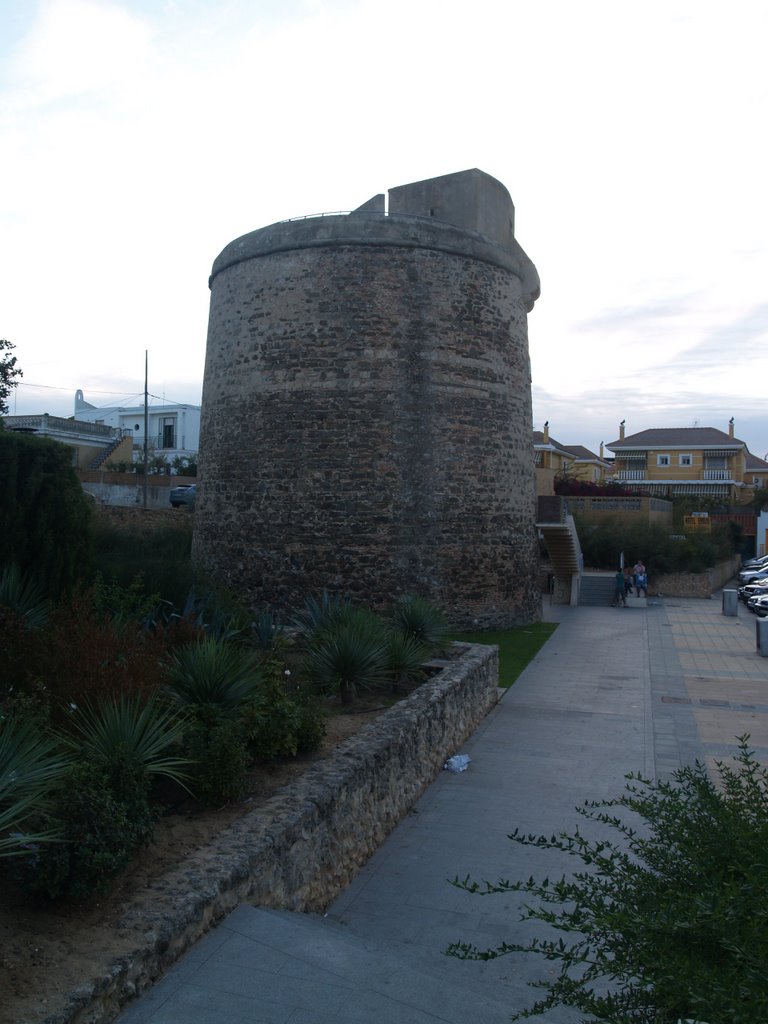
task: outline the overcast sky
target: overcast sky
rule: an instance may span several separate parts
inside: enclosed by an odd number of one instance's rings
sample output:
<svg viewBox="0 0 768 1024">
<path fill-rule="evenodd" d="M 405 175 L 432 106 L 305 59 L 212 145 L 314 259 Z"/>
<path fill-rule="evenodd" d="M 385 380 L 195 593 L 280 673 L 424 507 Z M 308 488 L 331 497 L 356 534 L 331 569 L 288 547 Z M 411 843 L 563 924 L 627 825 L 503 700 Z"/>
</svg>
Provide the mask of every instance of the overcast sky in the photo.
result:
<svg viewBox="0 0 768 1024">
<path fill-rule="evenodd" d="M 630 434 L 649 427 L 726 426 L 734 415 L 737 435 L 761 458 L 768 450 L 768 290 L 768 75 L 768 4 L 763 0 L 645 0 L 466 0 L 0 0 L 0 336 L 13 341 L 24 375 L 10 412 L 72 415 L 75 388 L 95 405 L 128 404 L 143 391 L 145 349 L 149 351 L 150 392 L 169 401 L 200 402 L 212 261 L 237 236 L 287 217 L 353 208 L 390 187 L 476 166 L 504 182 L 516 205 L 516 237 L 539 269 L 543 293 L 529 319 L 535 429 L 548 420 L 555 439 L 592 448 L 616 439 L 622 418 Z"/>
</svg>

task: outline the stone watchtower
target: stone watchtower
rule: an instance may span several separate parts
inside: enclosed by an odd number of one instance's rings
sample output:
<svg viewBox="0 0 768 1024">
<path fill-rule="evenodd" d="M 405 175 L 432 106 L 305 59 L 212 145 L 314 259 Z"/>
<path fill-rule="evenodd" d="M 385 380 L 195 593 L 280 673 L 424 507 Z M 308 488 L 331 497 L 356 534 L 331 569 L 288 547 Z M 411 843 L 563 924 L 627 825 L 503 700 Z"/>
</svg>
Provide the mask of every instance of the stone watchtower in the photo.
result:
<svg viewBox="0 0 768 1024">
<path fill-rule="evenodd" d="M 210 280 L 211 302 L 202 408 L 194 558 L 217 581 L 234 589 L 252 608 L 267 603 L 294 609 L 325 588 L 376 607 L 406 593 L 420 593 L 440 602 L 456 625 L 506 626 L 535 620 L 539 615 L 527 315 L 540 291 L 537 271 L 514 238 L 514 204 L 501 183 L 477 169 L 390 189 L 388 213 L 381 194 L 352 213 L 282 222 L 237 238 L 216 258 Z"/>
</svg>

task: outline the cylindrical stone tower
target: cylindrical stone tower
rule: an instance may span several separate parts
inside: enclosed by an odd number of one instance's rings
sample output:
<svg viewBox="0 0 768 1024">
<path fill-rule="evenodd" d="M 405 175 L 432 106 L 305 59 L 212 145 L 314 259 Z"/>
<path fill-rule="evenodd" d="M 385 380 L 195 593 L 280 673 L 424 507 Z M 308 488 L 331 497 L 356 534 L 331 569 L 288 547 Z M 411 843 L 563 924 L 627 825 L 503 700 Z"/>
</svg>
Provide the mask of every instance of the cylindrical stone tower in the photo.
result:
<svg viewBox="0 0 768 1024">
<path fill-rule="evenodd" d="M 420 593 L 440 602 L 456 626 L 500 627 L 533 621 L 539 616 L 529 360 L 526 317 L 540 289 L 535 268 L 514 239 L 514 209 L 506 188 L 487 174 L 474 170 L 391 189 L 388 215 L 380 195 L 353 213 L 279 223 L 243 236 L 226 247 L 214 263 L 202 411 L 194 553 L 196 562 L 253 608 L 265 604 L 298 609 L 306 596 L 328 590 L 377 607 L 405 594 Z"/>
</svg>

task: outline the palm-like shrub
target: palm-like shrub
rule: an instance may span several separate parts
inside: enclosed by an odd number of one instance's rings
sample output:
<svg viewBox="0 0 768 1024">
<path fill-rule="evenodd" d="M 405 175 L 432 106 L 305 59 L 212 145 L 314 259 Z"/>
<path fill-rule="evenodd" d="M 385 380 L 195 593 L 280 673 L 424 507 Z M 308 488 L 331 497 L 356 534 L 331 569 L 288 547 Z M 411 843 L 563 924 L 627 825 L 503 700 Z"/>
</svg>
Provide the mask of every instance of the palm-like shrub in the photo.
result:
<svg viewBox="0 0 768 1024">
<path fill-rule="evenodd" d="M 152 835 L 155 817 L 150 806 L 150 791 L 153 778 L 162 777 L 172 780 L 185 788 L 190 760 L 170 752 L 181 745 L 187 725 L 185 717 L 177 711 L 161 707 L 156 699 L 144 703 L 139 696 L 109 698 L 94 706 L 89 703 L 74 709 L 70 721 L 74 734 L 65 738 L 65 742 L 80 761 L 93 765 L 105 774 L 111 795 L 125 813 L 127 824 L 125 837 L 119 842 L 131 850 L 148 841 Z"/>
<path fill-rule="evenodd" d="M 338 691 L 343 703 L 348 704 L 353 701 L 359 688 L 376 688 L 387 680 L 387 663 L 386 636 L 383 626 L 375 616 L 368 612 L 360 610 L 341 617 L 338 622 L 323 629 L 316 635 L 309 649 L 306 666 L 311 680 L 322 689 L 333 692 Z"/>
<path fill-rule="evenodd" d="M 195 716 L 204 718 L 235 717 L 241 712 L 244 705 L 256 695 L 261 678 L 261 672 L 254 654 L 247 649 L 215 637 L 207 637 L 199 642 L 179 648 L 170 655 L 167 668 L 168 691 L 170 699 L 179 705 L 188 708 Z"/>
<path fill-rule="evenodd" d="M 248 763 L 247 732 L 244 719 L 248 708 L 257 697 L 262 679 L 262 671 L 253 652 L 240 645 L 211 636 L 191 645 L 179 648 L 170 657 L 168 668 L 168 694 L 174 702 L 188 709 L 195 722 L 189 733 L 187 751 L 194 762 L 193 789 L 196 795 L 206 803 L 226 802 L 237 798 L 242 792 Z"/>
<path fill-rule="evenodd" d="M 50 608 L 49 600 L 42 586 L 29 573 L 22 573 L 16 565 L 9 565 L 0 571 L 0 604 L 12 610 L 20 619 L 26 628 L 33 629 L 40 628 L 46 624 Z"/>
<path fill-rule="evenodd" d="M 68 763 L 67 757 L 61 754 L 55 741 L 41 734 L 36 723 L 9 716 L 0 720 L 0 857 L 16 856 L 28 853 L 31 844 L 56 839 L 56 831 L 52 829 L 23 831 L 29 822 L 40 815 L 49 806 Z"/>
<path fill-rule="evenodd" d="M 386 640 L 386 667 L 393 688 L 396 689 L 417 679 L 422 673 L 422 667 L 429 654 L 429 647 L 415 635 L 393 629 L 388 632 Z"/>
<path fill-rule="evenodd" d="M 391 616 L 395 628 L 407 635 L 413 636 L 431 652 L 437 651 L 445 645 L 448 635 L 448 624 L 442 610 L 430 599 L 416 595 L 407 595 L 396 602 L 392 609 Z"/>
<path fill-rule="evenodd" d="M 88 703 L 74 710 L 71 720 L 75 735 L 66 739 L 67 745 L 82 758 L 101 764 L 110 774 L 118 772 L 126 765 L 137 772 L 142 780 L 150 781 L 152 776 L 163 776 L 183 785 L 186 777 L 185 769 L 189 759 L 169 754 L 170 750 L 180 744 L 186 727 L 186 719 L 177 710 L 163 709 L 155 699 L 145 703 L 136 695 L 108 699 L 95 706 Z"/>
</svg>

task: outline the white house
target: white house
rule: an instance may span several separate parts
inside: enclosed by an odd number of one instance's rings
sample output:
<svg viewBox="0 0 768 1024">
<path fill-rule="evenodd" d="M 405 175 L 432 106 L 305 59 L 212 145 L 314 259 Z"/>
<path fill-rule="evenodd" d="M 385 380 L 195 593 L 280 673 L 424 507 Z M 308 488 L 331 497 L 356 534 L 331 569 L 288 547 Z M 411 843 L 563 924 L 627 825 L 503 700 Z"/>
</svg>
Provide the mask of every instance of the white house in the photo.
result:
<svg viewBox="0 0 768 1024">
<path fill-rule="evenodd" d="M 196 458 L 199 445 L 200 417 L 200 406 L 160 403 L 148 404 L 148 447 L 151 455 L 163 455 L 169 463 L 177 456 L 190 459 Z M 77 390 L 75 395 L 74 410 L 75 419 L 117 428 L 132 435 L 134 452 L 140 459 L 144 449 L 144 405 L 129 406 L 96 407 L 85 401 L 82 390 Z"/>
</svg>

